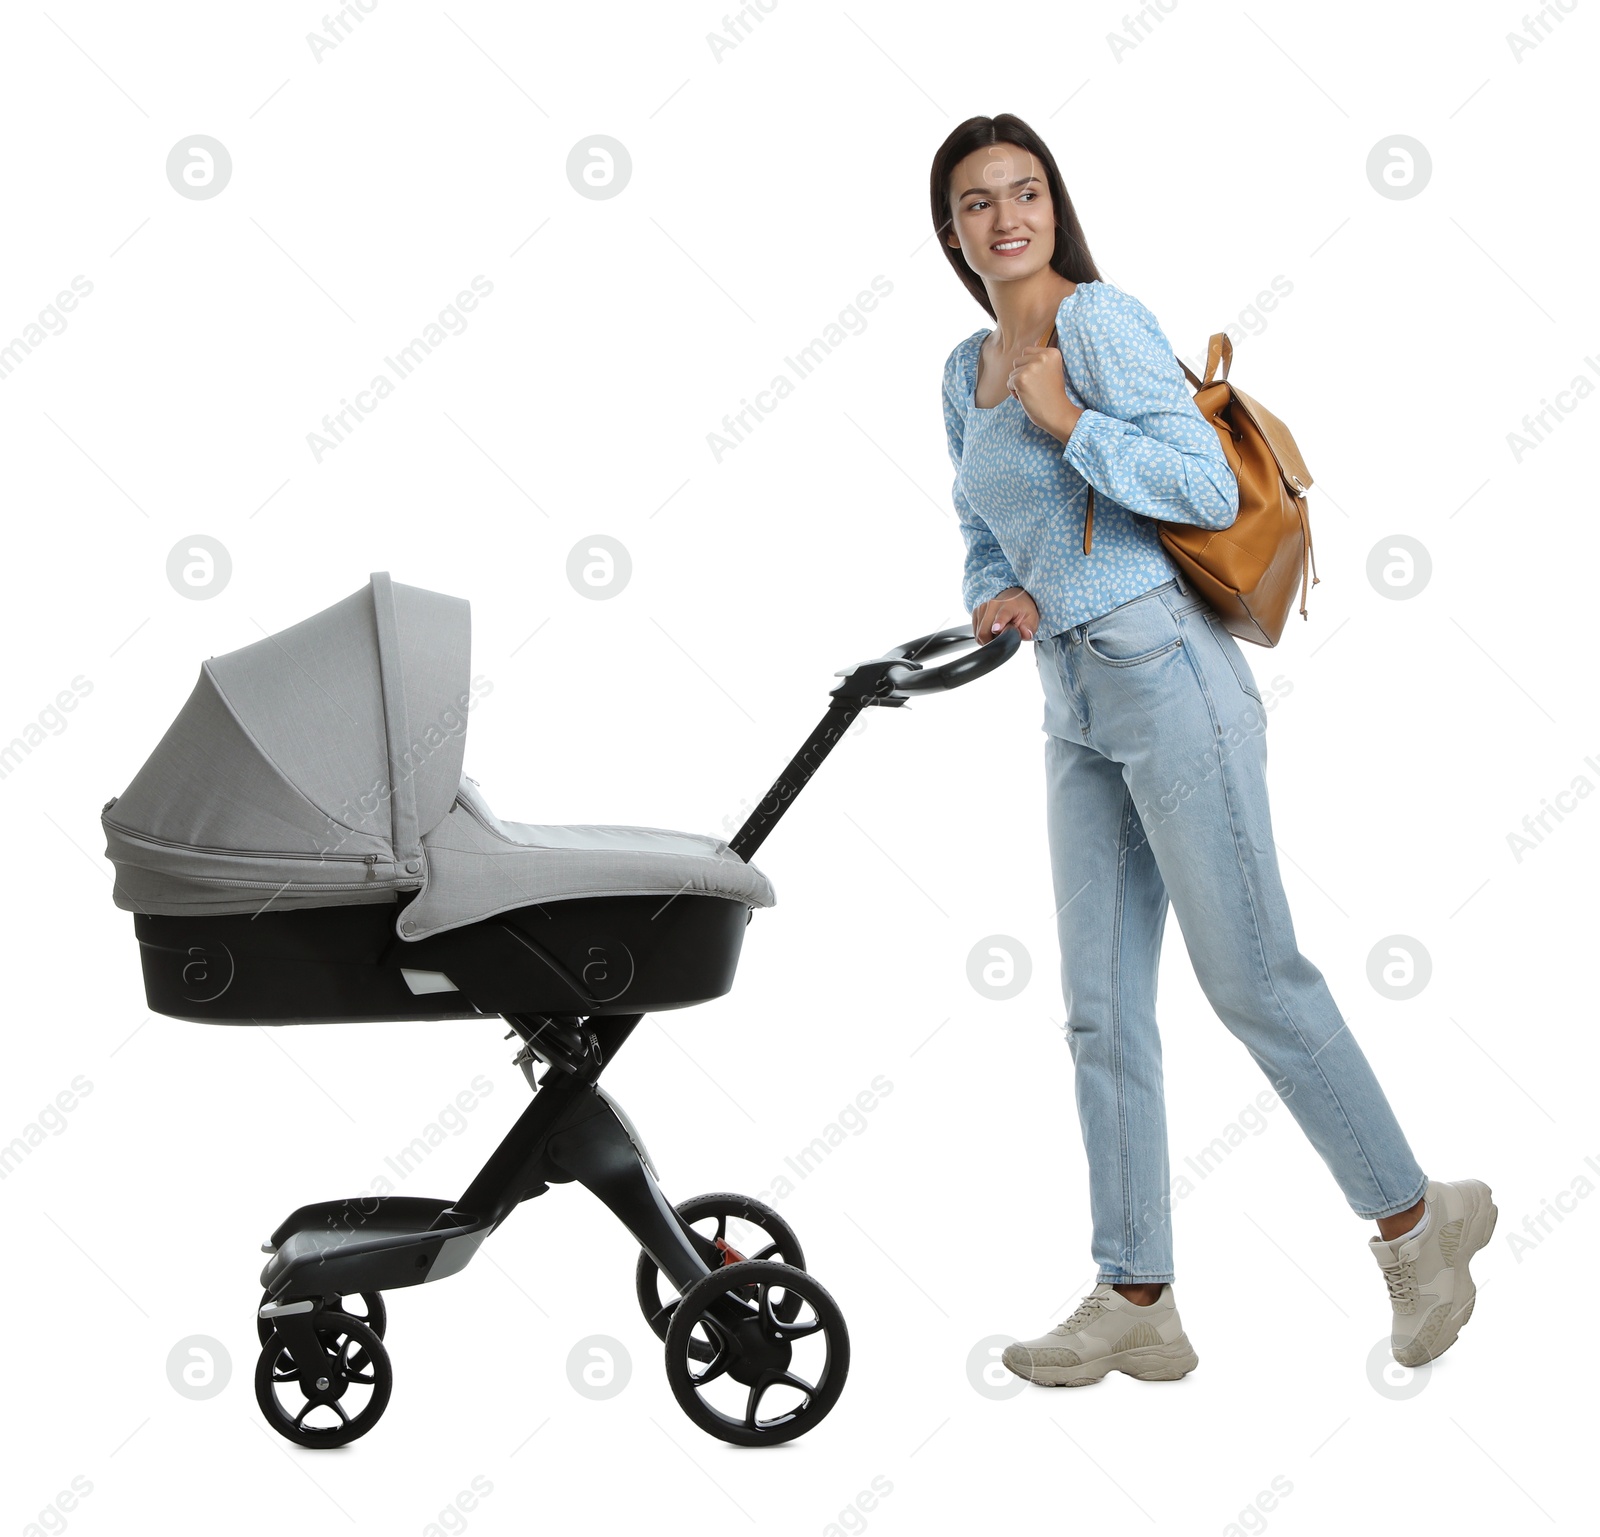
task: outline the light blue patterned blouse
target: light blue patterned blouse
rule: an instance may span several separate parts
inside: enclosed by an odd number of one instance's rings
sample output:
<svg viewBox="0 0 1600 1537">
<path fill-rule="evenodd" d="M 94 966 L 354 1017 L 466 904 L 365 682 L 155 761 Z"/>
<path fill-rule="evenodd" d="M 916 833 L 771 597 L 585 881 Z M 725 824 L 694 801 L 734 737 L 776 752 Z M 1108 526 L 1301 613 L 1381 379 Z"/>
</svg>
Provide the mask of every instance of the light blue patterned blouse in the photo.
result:
<svg viewBox="0 0 1600 1537">
<path fill-rule="evenodd" d="M 981 329 L 959 344 L 947 359 L 943 383 L 943 412 L 955 477 L 953 496 L 966 546 L 962 597 L 968 613 L 1009 586 L 1024 587 L 1039 608 L 1041 638 L 1093 619 L 1169 580 L 1176 570 L 1160 543 L 1155 519 L 1226 529 L 1238 514 L 1238 485 L 1213 426 L 1200 414 L 1167 338 L 1142 302 L 1106 281 L 1080 283 L 1058 308 L 1057 329 L 1069 399 L 1084 410 L 1065 445 L 1030 421 L 1020 401 L 1009 394 L 994 408 L 980 408 L 973 401 L 980 346 L 990 332 Z M 1088 483 L 1096 492 L 1090 555 L 1081 550 Z"/>
</svg>

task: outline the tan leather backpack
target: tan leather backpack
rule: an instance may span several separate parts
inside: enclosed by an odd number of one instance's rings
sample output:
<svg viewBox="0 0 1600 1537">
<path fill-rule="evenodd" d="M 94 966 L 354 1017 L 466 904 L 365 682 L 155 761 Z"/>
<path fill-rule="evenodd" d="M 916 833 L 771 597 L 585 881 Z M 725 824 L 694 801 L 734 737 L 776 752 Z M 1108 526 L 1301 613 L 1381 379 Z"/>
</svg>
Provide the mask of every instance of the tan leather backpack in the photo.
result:
<svg viewBox="0 0 1600 1537">
<path fill-rule="evenodd" d="M 1224 530 L 1210 530 L 1191 524 L 1158 520 L 1159 537 L 1169 556 L 1234 636 L 1267 647 L 1277 645 L 1292 605 L 1297 578 L 1300 588 L 1300 613 L 1305 619 L 1308 586 L 1317 582 L 1306 498 L 1312 479 L 1288 428 L 1278 418 L 1227 380 L 1233 349 L 1226 332 L 1210 336 L 1204 381 L 1197 378 L 1181 358 L 1176 359 L 1195 391 L 1194 404 L 1215 429 L 1239 486 L 1239 511 L 1234 523 Z M 1082 550 L 1090 553 L 1095 493 L 1089 486 Z M 1220 358 L 1221 377 L 1212 381 Z"/>
</svg>

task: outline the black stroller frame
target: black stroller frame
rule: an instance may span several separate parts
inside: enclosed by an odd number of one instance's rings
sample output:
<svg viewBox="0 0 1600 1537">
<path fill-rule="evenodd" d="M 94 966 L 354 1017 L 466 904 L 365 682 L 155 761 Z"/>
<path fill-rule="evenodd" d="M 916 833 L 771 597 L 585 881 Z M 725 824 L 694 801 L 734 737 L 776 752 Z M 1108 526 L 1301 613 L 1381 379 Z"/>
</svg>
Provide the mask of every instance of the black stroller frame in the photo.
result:
<svg viewBox="0 0 1600 1537">
<path fill-rule="evenodd" d="M 343 1445 L 372 1429 L 388 1403 L 392 1378 L 387 1348 L 385 1292 L 453 1276 L 518 1205 L 564 1183 L 582 1184 L 608 1206 L 641 1245 L 636 1284 L 645 1320 L 665 1343 L 669 1384 L 688 1416 L 709 1434 L 740 1445 L 772 1445 L 808 1432 L 836 1403 L 848 1372 L 850 1343 L 839 1305 L 805 1269 L 799 1242 L 781 1215 L 749 1197 L 715 1193 L 673 1206 L 658 1184 L 654 1164 L 629 1118 L 598 1081 L 645 1015 L 628 997 L 679 1008 L 727 992 L 751 907 L 724 897 L 688 892 L 665 898 L 583 898 L 542 904 L 535 922 L 490 921 L 404 945 L 394 934 L 394 906 L 319 908 L 274 914 L 288 978 L 301 946 L 378 945 L 361 985 L 380 992 L 364 1018 L 501 1016 L 521 1045 L 516 1059 L 535 1095 L 467 1188 L 454 1200 L 378 1195 L 301 1206 L 264 1243 L 256 1393 L 267 1422 L 290 1440 L 313 1448 Z M 1014 629 L 938 668 L 922 665 L 929 658 L 976 644 L 966 629 L 923 636 L 841 675 L 823 718 L 728 845 L 747 863 L 863 708 L 903 706 L 913 695 L 953 688 L 993 670 L 1015 653 L 1021 638 Z M 226 962 L 229 979 L 245 924 L 260 932 L 259 917 L 173 918 L 136 914 L 151 1007 L 184 1018 L 248 1017 L 212 1003 L 196 1014 L 194 983 Z M 400 960 L 462 976 L 471 1011 L 440 1010 L 398 986 Z M 544 999 L 569 996 L 570 1007 L 507 1008 L 519 994 L 506 977 L 536 958 L 543 963 Z M 667 937 L 646 984 L 641 982 L 623 930 L 646 922 Z M 580 945 L 581 968 L 551 935 L 598 921 L 605 927 L 601 943 Z M 757 1229 L 766 1242 L 748 1255 L 726 1238 L 733 1219 Z M 820 1340 L 822 1361 L 812 1378 L 793 1370 L 795 1348 Z M 732 1414 L 714 1405 L 705 1389 L 723 1376 L 734 1385 Z M 289 1018 L 298 1008 L 286 992 L 276 1008 L 262 1009 L 257 993 L 237 1008 Z M 763 1399 L 779 1386 L 797 1401 L 785 1412 L 762 1418 Z M 663 1300 L 657 1285 L 663 1276 L 677 1294 Z M 709 1218 L 717 1224 L 711 1236 L 692 1225 Z M 284 1404 L 284 1391 L 297 1393 L 305 1405 Z"/>
</svg>

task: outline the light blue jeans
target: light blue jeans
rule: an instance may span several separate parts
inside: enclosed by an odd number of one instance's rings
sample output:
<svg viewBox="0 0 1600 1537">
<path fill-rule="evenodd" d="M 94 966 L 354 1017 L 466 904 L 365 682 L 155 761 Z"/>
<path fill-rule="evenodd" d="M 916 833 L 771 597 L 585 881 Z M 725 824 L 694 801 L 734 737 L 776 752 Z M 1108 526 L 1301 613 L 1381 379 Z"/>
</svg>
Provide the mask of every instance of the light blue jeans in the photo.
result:
<svg viewBox="0 0 1600 1537">
<path fill-rule="evenodd" d="M 1372 1219 L 1404 1211 L 1420 1200 L 1428 1183 L 1361 1048 L 1343 1019 L 1319 970 L 1299 952 L 1277 864 L 1265 780 L 1265 708 L 1247 661 L 1203 599 L 1181 577 L 1053 637 L 1038 640 L 1035 651 L 1044 691 L 1049 835 L 1075 1096 L 1088 1160 L 1096 1280 L 1123 1283 L 1172 1281 L 1172 1205 L 1156 995 L 1162 937 L 1169 898 L 1199 982 L 1216 1015 L 1250 1052 L 1328 1167 L 1357 1216 Z"/>
</svg>

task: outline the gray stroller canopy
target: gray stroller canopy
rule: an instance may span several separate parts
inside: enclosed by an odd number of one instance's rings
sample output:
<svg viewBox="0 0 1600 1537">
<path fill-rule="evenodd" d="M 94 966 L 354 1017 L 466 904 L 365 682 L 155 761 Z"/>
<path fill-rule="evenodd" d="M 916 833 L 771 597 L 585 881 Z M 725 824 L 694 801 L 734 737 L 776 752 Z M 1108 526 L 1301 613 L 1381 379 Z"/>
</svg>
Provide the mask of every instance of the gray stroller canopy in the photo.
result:
<svg viewBox="0 0 1600 1537">
<path fill-rule="evenodd" d="M 298 625 L 205 663 L 190 698 L 130 786 L 101 813 L 119 908 L 153 914 L 256 912 L 396 900 L 396 893 L 417 891 L 397 921 L 402 937 L 414 940 L 535 902 L 604 895 L 706 893 L 767 907 L 776 899 L 765 876 L 738 858 L 723 839 L 628 826 L 541 826 L 502 822 L 462 772 L 469 713 L 478 700 L 470 673 L 470 611 L 467 601 L 400 584 L 377 572 L 366 587 Z"/>
</svg>

